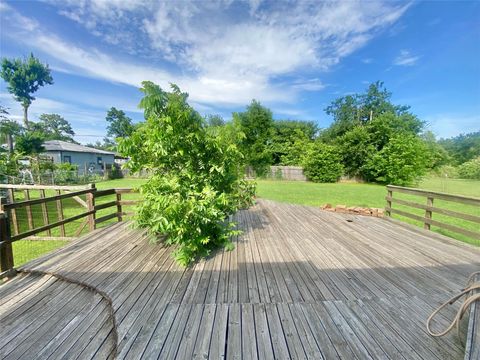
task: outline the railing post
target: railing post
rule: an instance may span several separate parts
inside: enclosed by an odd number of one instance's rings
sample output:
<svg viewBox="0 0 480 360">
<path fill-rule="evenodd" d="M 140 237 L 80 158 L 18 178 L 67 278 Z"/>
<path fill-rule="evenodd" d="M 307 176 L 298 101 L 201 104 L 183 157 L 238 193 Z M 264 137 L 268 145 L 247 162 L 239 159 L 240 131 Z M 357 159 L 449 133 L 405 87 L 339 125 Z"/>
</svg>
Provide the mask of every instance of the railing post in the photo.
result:
<svg viewBox="0 0 480 360">
<path fill-rule="evenodd" d="M 426 209 L 425 212 L 425 219 L 432 219 L 432 211 L 428 209 Z M 427 207 L 433 207 L 433 203 L 434 199 L 433 197 L 427 197 Z M 430 230 L 430 223 L 424 222 L 424 229 Z"/>
<path fill-rule="evenodd" d="M 10 241 L 10 229 L 8 219 L 6 213 L 1 212 L 0 215 L 0 241 L 5 243 L 0 244 L 0 272 L 5 272 L 13 269 L 14 263 L 12 245 Z"/>
<path fill-rule="evenodd" d="M 63 211 L 63 207 L 61 199 L 57 199 L 56 201 L 57 217 L 58 221 L 62 221 L 64 218 Z M 64 224 L 60 226 L 60 235 L 63 237 L 67 236 L 66 235 L 65 226 Z M 56 190 L 56 192 L 57 196 L 61 195 L 61 190 Z"/>
<path fill-rule="evenodd" d="M 116 192 L 117 210 L 117 214 L 118 222 L 121 222 L 123 220 L 122 217 L 122 207 L 121 202 L 122 198 L 121 193 Z"/>
<path fill-rule="evenodd" d="M 19 226 L 18 219 L 16 215 L 16 209 L 12 209 L 10 214 L 8 215 L 11 215 L 11 219 L 13 224 L 13 229 L 14 235 L 18 235 L 19 233 Z M 9 201 L 8 199 L 7 203 L 14 203 L 15 201 L 15 196 L 14 189 L 10 188 L 8 189 Z"/>
<path fill-rule="evenodd" d="M 91 187 L 92 191 L 86 194 L 86 196 L 88 207 L 88 211 L 94 211 L 95 209 L 95 195 L 96 189 L 95 184 L 90 184 L 90 189 Z M 96 216 L 95 212 L 92 214 L 88 215 L 88 219 L 89 231 L 91 231 L 95 230 L 95 220 Z"/>
<path fill-rule="evenodd" d="M 391 213 L 389 209 L 392 207 L 392 203 L 390 199 L 393 197 L 393 192 L 387 186 L 387 206 L 385 210 L 385 215 L 390 217 L 391 215 Z"/>
<path fill-rule="evenodd" d="M 48 225 L 50 224 L 49 219 L 48 208 L 46 202 L 43 202 L 41 205 L 44 225 Z M 44 189 L 40 189 L 39 191 L 40 195 L 40 199 L 41 197 L 42 199 L 46 197 L 46 194 Z M 47 232 L 48 236 L 52 236 L 50 228 Z"/>
</svg>

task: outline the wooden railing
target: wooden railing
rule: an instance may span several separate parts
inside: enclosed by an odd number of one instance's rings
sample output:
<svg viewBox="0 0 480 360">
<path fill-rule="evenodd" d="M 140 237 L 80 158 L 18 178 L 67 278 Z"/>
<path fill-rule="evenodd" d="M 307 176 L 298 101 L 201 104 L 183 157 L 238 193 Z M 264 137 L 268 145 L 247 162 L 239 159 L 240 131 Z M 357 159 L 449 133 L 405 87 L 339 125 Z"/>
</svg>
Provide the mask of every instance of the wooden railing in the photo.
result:
<svg viewBox="0 0 480 360">
<path fill-rule="evenodd" d="M 0 188 L 5 190 L 7 198 L 0 198 L 0 211 L 2 211 L 4 203 L 16 203 L 18 196 L 18 192 L 23 193 L 23 199 L 28 200 L 36 195 L 40 198 L 46 198 L 46 192 L 54 192 L 58 196 L 84 190 L 92 189 L 92 184 L 77 186 L 60 186 L 38 185 L 26 185 L 4 184 L 0 184 Z M 16 208 L 11 211 L 12 235 L 18 235 L 20 231 L 19 221 Z M 29 230 L 33 230 L 35 226 L 34 223 L 34 217 L 32 211 L 32 205 L 25 206 L 26 222 Z M 47 202 L 42 202 L 40 205 L 42 213 L 43 224 L 50 224 L 50 216 L 48 212 Z M 50 240 L 66 240 L 70 238 L 66 237 L 65 229 L 65 225 L 60 225 L 60 237 L 52 237 L 50 228 L 46 232 Z M 56 199 L 56 216 L 59 221 L 63 220 L 63 207 L 61 199 Z M 79 196 L 75 194 L 70 198 L 86 209 L 89 205 Z M 47 237 L 42 237 L 42 239 L 47 239 Z"/>
<path fill-rule="evenodd" d="M 435 206 L 434 201 L 436 199 L 463 204 L 476 206 L 480 208 L 480 199 L 463 196 L 403 187 L 398 186 L 388 185 L 387 190 L 385 213 L 388 216 L 395 214 L 411 219 L 416 220 L 423 223 L 425 229 L 430 230 L 431 226 L 434 226 L 460 234 L 476 240 L 480 240 L 480 232 L 470 230 L 454 225 L 445 223 L 434 219 L 433 214 L 435 213 L 455 218 L 469 221 L 479 225 L 478 229 L 480 229 L 480 216 L 470 214 L 451 210 Z M 392 195 L 396 192 L 405 194 L 418 196 L 426 198 L 426 203 L 422 204 L 417 202 L 396 198 Z M 425 211 L 424 216 L 415 215 L 403 210 L 392 208 L 394 203 Z"/>
<path fill-rule="evenodd" d="M 38 189 L 23 185 L 16 185 L 15 189 L 25 190 L 25 200 L 11 203 L 1 204 L 0 213 L 0 278 L 11 273 L 14 267 L 12 246 L 12 242 L 24 239 L 31 239 L 35 235 L 41 233 L 51 234 L 51 229 L 60 228 L 61 237 L 44 237 L 44 239 L 72 239 L 65 236 L 65 224 L 84 218 L 85 222 L 76 230 L 75 237 L 81 234 L 87 225 L 90 232 L 99 224 L 112 219 L 122 221 L 124 216 L 133 214 L 123 211 L 123 206 L 136 204 L 138 200 L 122 200 L 122 194 L 137 192 L 132 189 L 119 189 L 97 190 L 93 183 L 86 188 L 71 192 L 72 187 L 61 189 L 68 193 L 60 194 L 57 186 L 49 190 L 57 190 L 57 195 L 49 197 L 45 196 L 46 187 L 42 187 L 39 199 L 29 199 L 29 191 Z M 79 203 L 85 211 L 65 219 L 62 201 L 66 199 L 73 199 Z M 32 210 L 33 205 L 41 205 L 43 218 L 43 225 L 35 226 Z M 22 232 L 17 214 L 19 209 L 26 209 L 28 230 Z M 56 221 L 50 222 L 51 217 L 49 213 L 47 203 L 56 202 Z M 96 204 L 97 199 L 115 194 L 115 200 L 100 204 Z M 97 217 L 97 211 L 115 207 L 114 213 Z M 11 199 L 14 199 L 11 184 L 9 188 Z M 86 202 L 79 197 L 86 196 Z"/>
</svg>

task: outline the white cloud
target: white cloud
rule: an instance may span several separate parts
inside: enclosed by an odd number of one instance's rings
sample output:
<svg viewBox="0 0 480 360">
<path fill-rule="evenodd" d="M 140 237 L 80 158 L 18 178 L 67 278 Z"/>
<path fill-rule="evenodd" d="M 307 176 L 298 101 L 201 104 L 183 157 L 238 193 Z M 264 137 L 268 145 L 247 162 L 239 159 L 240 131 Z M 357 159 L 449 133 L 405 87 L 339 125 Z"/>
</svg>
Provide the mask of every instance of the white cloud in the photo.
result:
<svg viewBox="0 0 480 360">
<path fill-rule="evenodd" d="M 366 44 L 377 31 L 395 22 L 406 10 L 408 6 L 396 7 L 380 2 L 360 2 L 350 1 L 341 3 L 297 2 L 299 3 L 272 2 L 260 10 L 254 5 L 255 11 L 253 16 L 238 9 L 234 17 L 229 14 L 229 3 L 224 3 L 214 8 L 210 2 L 188 2 L 162 3 L 152 19 L 144 19 L 144 27 L 153 46 L 168 59 L 177 61 L 203 73 L 225 73 L 240 76 L 246 73 L 262 71 L 266 75 L 275 75 L 288 73 L 306 67 L 326 69 L 337 63 L 344 57 Z"/>
<path fill-rule="evenodd" d="M 420 57 L 415 55 L 411 54 L 409 50 L 401 50 L 399 55 L 395 58 L 393 64 L 399 66 L 412 66 L 416 64 Z"/>
<path fill-rule="evenodd" d="M 312 91 L 318 91 L 323 90 L 326 86 L 320 79 L 316 78 L 313 78 L 309 79 L 299 79 L 293 82 L 291 85 L 292 88 L 297 90 Z"/>
<path fill-rule="evenodd" d="M 409 4 L 400 6 L 378 1 L 363 2 L 355 1 L 329 3 L 311 2 L 269 2 L 263 4 L 259 1 L 253 0 L 248 3 L 241 3 L 229 1 L 209 2 L 180 1 L 176 2 L 123 1 L 107 2 L 103 0 L 63 1 L 49 0 L 61 7 L 60 13 L 82 24 L 94 34 L 102 37 L 108 42 L 131 48 L 134 41 L 139 48 L 150 47 L 165 59 L 207 77 L 227 76 L 237 78 L 250 73 L 260 73 L 267 77 L 291 72 L 307 66 L 327 69 L 366 43 L 379 30 L 394 23 L 408 8 Z M 139 31 L 139 24 L 144 32 Z"/>
<path fill-rule="evenodd" d="M 9 23 L 14 23 L 18 27 L 23 29 L 27 31 L 32 31 L 36 30 L 39 26 L 38 22 L 35 20 L 24 16 L 15 11 L 8 5 L 4 2 L 0 2 L 0 10 L 2 26 L 2 31 L 4 31 L 4 24 Z"/>
<path fill-rule="evenodd" d="M 308 80 L 308 74 L 316 70 L 328 70 L 342 59 L 363 46 L 381 30 L 397 21 L 410 6 L 377 1 L 319 2 L 265 2 L 254 0 L 247 2 L 218 1 L 189 2 L 185 1 L 169 2 L 114 0 L 45 0 L 58 6 L 58 12 L 85 27 L 88 31 L 106 42 L 137 56 L 128 61 L 97 49 L 76 44 L 38 28 L 10 30 L 8 35 L 56 59 L 52 66 L 57 69 L 138 87 L 143 80 L 151 80 L 166 88 L 169 82 L 177 83 L 197 104 L 234 106 L 246 104 L 253 98 L 272 103 L 293 103 L 301 92 L 322 90 L 324 86 L 320 80 Z M 278 78 L 287 76 L 293 81 L 279 85 Z"/>
<path fill-rule="evenodd" d="M 42 34 L 24 39 L 31 46 L 41 50 L 67 65 L 81 71 L 85 75 L 118 83 L 139 87 L 144 80 L 150 80 L 165 88 L 169 88 L 169 82 L 177 83 L 184 91 L 189 92 L 192 100 L 201 103 L 213 103 L 227 105 L 239 105 L 247 103 L 253 98 L 257 98 L 263 101 L 279 101 L 286 102 L 294 100 L 294 93 L 288 89 L 281 89 L 269 84 L 266 78 L 253 74 L 239 78 L 235 78 L 207 76 L 191 77 L 179 76 L 155 67 L 139 65 L 120 61 L 104 53 L 94 49 L 87 50 L 73 46 L 56 37 Z"/>
<path fill-rule="evenodd" d="M 476 114 L 473 115 L 469 114 L 453 114 L 441 114 L 431 115 L 425 118 L 429 129 L 438 137 L 443 138 L 447 138 L 459 135 L 459 134 L 480 131 L 480 115 Z"/>
</svg>

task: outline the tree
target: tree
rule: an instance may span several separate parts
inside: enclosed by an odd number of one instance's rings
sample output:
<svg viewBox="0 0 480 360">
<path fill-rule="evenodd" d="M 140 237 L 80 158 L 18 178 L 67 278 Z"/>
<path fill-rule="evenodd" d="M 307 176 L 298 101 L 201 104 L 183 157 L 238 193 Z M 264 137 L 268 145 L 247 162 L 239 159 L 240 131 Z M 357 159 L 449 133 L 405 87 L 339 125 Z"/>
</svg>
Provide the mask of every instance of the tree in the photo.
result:
<svg viewBox="0 0 480 360">
<path fill-rule="evenodd" d="M 107 128 L 107 137 L 113 137 L 113 139 L 119 138 L 123 138 L 127 137 L 131 135 L 135 129 L 131 118 L 127 117 L 124 111 L 116 109 L 117 108 L 113 107 L 107 112 L 106 120 L 109 124 Z"/>
<path fill-rule="evenodd" d="M 7 116 L 9 114 L 6 108 L 0 105 L 0 143 L 7 142 L 8 150 L 11 154 L 13 151 L 14 137 L 18 135 L 23 131 L 21 125 L 14 121 L 10 120 Z"/>
<path fill-rule="evenodd" d="M 53 80 L 48 65 L 41 62 L 31 54 L 28 58 L 22 59 L 11 59 L 3 58 L 1 64 L 1 70 L 0 75 L 8 84 L 7 89 L 14 97 L 16 101 L 20 102 L 24 111 L 24 125 L 27 130 L 29 129 L 28 114 L 28 109 L 35 97 L 32 96 L 39 88 L 47 84 L 53 84 Z"/>
<path fill-rule="evenodd" d="M 144 110 L 146 120 L 129 136 L 119 140 L 119 151 L 130 158 L 126 165 L 133 173 L 147 168 L 152 174 L 141 188 L 144 198 L 137 211 L 137 226 L 148 228 L 151 233 L 167 235 L 166 244 L 176 244 L 175 259 L 183 265 L 187 265 L 199 256 L 205 256 L 218 247 L 233 248 L 229 237 L 237 233 L 229 221 L 229 216 L 236 212 L 240 207 L 251 203 L 254 189 L 243 179 L 243 170 L 240 165 L 242 156 L 235 145 L 224 139 L 211 135 L 207 128 L 205 120 L 187 103 L 188 96 L 175 85 L 171 85 L 172 92 L 163 91 L 157 84 L 145 81 L 141 90 L 145 95 L 140 104 Z"/>
<path fill-rule="evenodd" d="M 308 142 L 313 140 L 318 131 L 317 125 L 311 121 L 285 120 L 275 120 L 273 123 L 273 127 L 272 136 L 269 147 L 270 151 L 272 154 L 272 164 L 277 165 L 299 165 L 298 149 L 301 142 Z"/>
<path fill-rule="evenodd" d="M 451 162 L 451 158 L 448 153 L 444 148 L 444 147 L 437 142 L 435 136 L 430 130 L 421 135 L 423 139 L 428 150 L 427 151 L 429 155 L 430 160 L 428 165 L 429 169 L 437 169 L 441 167 L 450 163 Z"/>
<path fill-rule="evenodd" d="M 326 144 L 317 141 L 309 145 L 303 161 L 304 173 L 309 180 L 315 182 L 335 182 L 343 175 L 343 166 L 341 162 L 341 154 L 335 146 Z"/>
<path fill-rule="evenodd" d="M 409 112 L 409 106 L 395 105 L 391 102 L 391 94 L 384 86 L 383 82 L 377 81 L 369 86 L 366 92 L 362 94 L 347 95 L 334 100 L 325 110 L 327 114 L 333 117 L 333 124 L 321 134 L 321 138 L 328 142 L 334 141 L 336 137 L 341 136 L 356 126 L 361 125 L 366 125 L 385 114 L 390 114 L 403 121 L 407 122 L 415 133 L 419 133 L 425 124 Z"/>
<path fill-rule="evenodd" d="M 29 156 L 31 163 L 30 167 L 33 171 L 32 172 L 36 174 L 37 180 L 39 183 L 41 180 L 41 171 L 52 167 L 53 163 L 43 158 L 39 155 L 44 152 L 45 148 L 43 146 L 44 138 L 36 132 L 28 131 L 16 138 L 15 151 L 24 156 Z"/>
<path fill-rule="evenodd" d="M 297 128 L 291 136 L 286 140 L 289 141 L 279 145 L 283 145 L 282 147 L 278 146 L 276 152 L 273 153 L 274 157 L 280 155 L 280 160 L 279 164 L 284 165 L 299 166 L 301 165 L 308 147 L 312 144 L 312 139 L 304 132 L 301 129 Z M 283 149 L 283 153 L 279 152 Z"/>
<path fill-rule="evenodd" d="M 375 146 L 372 143 L 371 135 L 370 134 L 365 126 L 356 126 L 337 139 L 336 144 L 338 145 L 339 151 L 342 157 L 342 162 L 345 168 L 345 173 L 350 176 L 357 176 L 364 177 L 363 167 L 369 158 L 376 150 Z"/>
<path fill-rule="evenodd" d="M 244 113 L 233 113 L 234 121 L 238 121 L 241 130 L 245 136 L 241 144 L 241 151 L 245 157 L 246 164 L 252 166 L 258 176 L 266 173 L 266 169 L 272 162 L 272 157 L 268 147 L 270 143 L 273 129 L 273 120 L 271 111 L 267 108 L 262 106 L 259 101 L 253 100 Z"/>
<path fill-rule="evenodd" d="M 219 115 L 208 115 L 207 118 L 207 122 L 208 126 L 213 127 L 220 127 L 225 125 L 225 120 Z"/>
<path fill-rule="evenodd" d="M 423 123 L 413 114 L 398 114 L 387 112 L 375 117 L 365 125 L 366 129 L 370 135 L 372 145 L 374 146 L 376 150 L 381 150 L 389 141 L 392 137 L 401 134 L 410 134 L 416 136 L 418 136 L 423 127 Z"/>
<path fill-rule="evenodd" d="M 19 168 L 18 161 L 20 157 L 18 153 L 0 152 L 0 183 L 9 183 L 8 177 L 13 177 L 18 176 Z"/>
<path fill-rule="evenodd" d="M 104 141 L 105 142 L 102 142 L 98 140 L 94 143 L 87 143 L 85 146 L 101 150 L 111 151 L 112 147 L 115 148 L 116 144 L 114 143 L 109 139 L 105 138 Z"/>
<path fill-rule="evenodd" d="M 347 95 L 347 96 L 335 99 L 325 110 L 326 114 L 333 116 L 333 121 L 330 127 L 324 130 L 321 134 L 321 138 L 325 141 L 331 141 L 337 137 L 344 134 L 356 125 L 360 123 L 359 115 L 360 109 L 359 111 L 360 105 L 357 95 Z"/>
<path fill-rule="evenodd" d="M 24 155 L 37 156 L 41 153 L 45 151 L 45 149 L 43 146 L 44 139 L 35 132 L 27 132 L 22 135 L 17 137 L 15 146 L 15 150 L 20 153 Z"/>
<path fill-rule="evenodd" d="M 480 156 L 478 157 L 470 160 L 462 164 L 458 167 L 458 173 L 461 178 L 465 179 L 469 179 L 480 180 Z"/>
<path fill-rule="evenodd" d="M 360 176 L 371 181 L 383 181 L 384 168 L 373 169 L 373 166 L 384 166 L 380 160 L 372 161 L 373 154 L 381 152 L 394 138 L 404 136 L 413 136 L 417 142 L 424 142 L 419 138 L 425 123 L 409 111 L 411 109 L 407 106 L 392 104 L 391 99 L 392 94 L 387 90 L 382 82 L 378 81 L 371 84 L 364 93 L 349 95 L 336 99 L 324 111 L 333 117 L 333 122 L 330 127 L 320 133 L 319 138 L 326 143 L 338 145 L 342 158 L 346 174 L 350 176 Z M 419 166 L 414 168 L 420 170 Z M 440 156 L 439 152 L 435 153 Z"/>
<path fill-rule="evenodd" d="M 477 157 L 480 156 L 480 131 L 464 134 L 463 134 L 447 139 L 442 139 L 437 142 L 445 148 L 452 158 L 455 164 L 461 164 Z"/>
<path fill-rule="evenodd" d="M 75 134 L 70 123 L 61 116 L 57 114 L 42 114 L 39 118 L 39 122 L 32 124 L 32 130 L 41 134 L 44 140 L 60 140 L 65 141 L 74 142 L 73 137 Z"/>
<path fill-rule="evenodd" d="M 389 141 L 380 151 L 372 153 L 370 158 L 364 166 L 363 170 L 367 180 L 390 184 L 401 185 L 410 185 L 416 181 L 421 176 L 425 174 L 428 165 L 429 157 L 425 143 L 418 137 L 412 134 L 397 134 L 389 140 Z"/>
</svg>

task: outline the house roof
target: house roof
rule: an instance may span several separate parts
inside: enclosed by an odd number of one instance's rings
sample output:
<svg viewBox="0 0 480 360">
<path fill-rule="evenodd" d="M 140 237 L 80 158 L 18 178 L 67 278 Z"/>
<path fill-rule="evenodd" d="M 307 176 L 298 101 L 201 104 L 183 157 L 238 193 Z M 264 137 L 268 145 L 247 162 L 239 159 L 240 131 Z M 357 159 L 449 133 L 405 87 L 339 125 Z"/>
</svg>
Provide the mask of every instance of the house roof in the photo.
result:
<svg viewBox="0 0 480 360">
<path fill-rule="evenodd" d="M 113 152 L 106 151 L 93 148 L 81 145 L 63 141 L 59 140 L 51 140 L 43 142 L 43 146 L 47 152 L 50 151 L 67 151 L 74 152 L 89 153 L 109 155 L 115 155 L 115 153 Z"/>
</svg>

